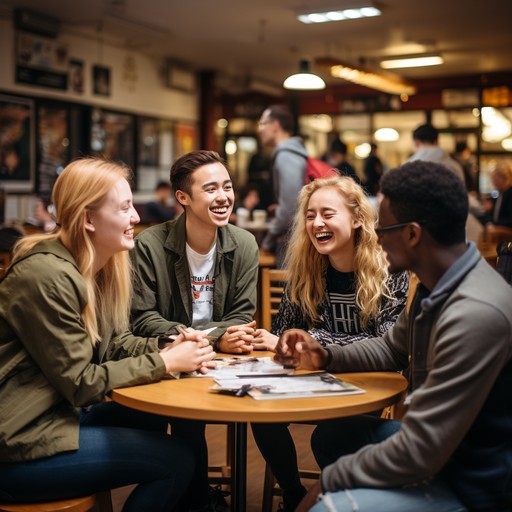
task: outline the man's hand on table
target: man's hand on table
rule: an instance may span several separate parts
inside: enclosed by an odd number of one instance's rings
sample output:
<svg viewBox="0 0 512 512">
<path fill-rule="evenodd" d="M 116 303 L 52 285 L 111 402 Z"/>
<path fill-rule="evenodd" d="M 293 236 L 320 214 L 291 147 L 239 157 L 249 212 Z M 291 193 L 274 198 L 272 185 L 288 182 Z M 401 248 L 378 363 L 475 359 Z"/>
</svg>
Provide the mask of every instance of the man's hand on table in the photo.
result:
<svg viewBox="0 0 512 512">
<path fill-rule="evenodd" d="M 286 367 L 300 368 L 311 370 L 317 370 L 325 368 L 328 360 L 328 351 L 322 347 L 319 342 L 305 331 L 298 329 L 291 329 L 285 331 L 281 336 L 276 346 L 276 354 L 273 359 Z"/>
</svg>

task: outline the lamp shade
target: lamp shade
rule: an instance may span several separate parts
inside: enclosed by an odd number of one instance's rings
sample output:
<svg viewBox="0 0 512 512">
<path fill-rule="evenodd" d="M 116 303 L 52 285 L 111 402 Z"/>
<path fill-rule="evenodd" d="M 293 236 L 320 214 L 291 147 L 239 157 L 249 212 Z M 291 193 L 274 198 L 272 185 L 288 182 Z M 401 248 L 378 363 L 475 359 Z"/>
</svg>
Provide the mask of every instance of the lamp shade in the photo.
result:
<svg viewBox="0 0 512 512">
<path fill-rule="evenodd" d="M 309 71 L 309 62 L 306 60 L 301 60 L 299 73 L 291 75 L 284 81 L 283 86 L 284 88 L 294 90 L 319 90 L 324 89 L 326 85 L 323 79 Z"/>
</svg>

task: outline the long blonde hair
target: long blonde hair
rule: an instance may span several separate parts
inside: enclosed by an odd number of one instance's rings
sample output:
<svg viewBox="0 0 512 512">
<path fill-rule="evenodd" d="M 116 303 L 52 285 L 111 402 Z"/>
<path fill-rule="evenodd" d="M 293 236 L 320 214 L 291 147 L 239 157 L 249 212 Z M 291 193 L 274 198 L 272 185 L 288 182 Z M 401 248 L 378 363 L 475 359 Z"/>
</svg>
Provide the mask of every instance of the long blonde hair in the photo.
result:
<svg viewBox="0 0 512 512">
<path fill-rule="evenodd" d="M 387 283 L 388 276 L 386 259 L 377 239 L 375 231 L 375 217 L 373 209 L 362 188 L 349 177 L 335 177 L 316 180 L 304 187 L 299 195 L 297 212 L 294 218 L 290 240 L 285 259 L 285 266 L 289 271 L 288 291 L 291 302 L 302 309 L 310 327 L 319 321 L 319 307 L 325 297 L 325 280 L 321 278 L 328 266 L 328 256 L 320 254 L 315 248 L 306 230 L 306 215 L 310 199 L 313 193 L 322 188 L 329 187 L 336 189 L 343 198 L 355 221 L 360 222 L 360 227 L 355 229 L 354 269 L 356 288 L 356 303 L 359 309 L 362 326 L 367 327 L 369 320 L 377 316 L 382 296 L 389 294 Z"/>
<path fill-rule="evenodd" d="M 131 297 L 131 271 L 130 260 L 126 251 L 115 254 L 107 262 L 95 275 L 93 271 L 96 256 L 94 247 L 85 228 L 85 223 L 87 212 L 93 211 L 100 207 L 108 193 L 119 178 L 130 179 L 131 172 L 126 166 L 99 158 L 87 157 L 75 160 L 66 167 L 56 181 L 52 194 L 52 201 L 55 207 L 57 227 L 54 232 L 47 234 L 38 234 L 25 237 L 16 244 L 13 253 L 13 263 L 24 255 L 41 241 L 59 239 L 73 256 L 86 283 L 88 298 L 88 302 L 82 314 L 84 324 L 93 344 L 112 331 L 121 332 L 128 327 L 129 312 Z"/>
</svg>

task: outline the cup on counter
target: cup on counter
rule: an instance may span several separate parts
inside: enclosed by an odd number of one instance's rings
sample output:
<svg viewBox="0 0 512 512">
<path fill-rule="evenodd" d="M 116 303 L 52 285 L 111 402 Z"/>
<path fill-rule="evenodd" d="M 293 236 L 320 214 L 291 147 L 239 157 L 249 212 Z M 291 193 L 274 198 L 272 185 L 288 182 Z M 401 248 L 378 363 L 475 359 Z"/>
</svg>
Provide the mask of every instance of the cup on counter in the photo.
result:
<svg viewBox="0 0 512 512">
<path fill-rule="evenodd" d="M 238 207 L 236 211 L 236 222 L 237 226 L 244 228 L 248 226 L 250 219 L 250 213 L 248 209 L 242 207 Z"/>
<path fill-rule="evenodd" d="M 259 225 L 264 225 L 266 222 L 267 218 L 267 214 L 266 210 L 260 209 L 255 209 L 253 212 L 253 220 L 254 224 Z"/>
</svg>

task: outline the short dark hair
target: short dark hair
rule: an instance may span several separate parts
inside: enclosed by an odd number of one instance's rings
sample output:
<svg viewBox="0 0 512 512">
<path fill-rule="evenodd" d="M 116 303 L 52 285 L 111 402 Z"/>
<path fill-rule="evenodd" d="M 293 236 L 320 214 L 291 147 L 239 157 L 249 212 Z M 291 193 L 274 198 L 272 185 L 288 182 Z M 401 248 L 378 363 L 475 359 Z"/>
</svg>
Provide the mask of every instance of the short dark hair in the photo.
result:
<svg viewBox="0 0 512 512">
<path fill-rule="evenodd" d="M 453 245 L 466 241 L 465 227 L 468 214 L 468 199 L 467 192 L 462 181 L 451 171 L 441 164 L 420 160 L 403 164 L 383 175 L 380 182 L 380 190 L 389 201 L 391 211 L 399 223 L 413 221 L 422 221 L 422 225 L 430 234 L 435 241 L 442 245 Z"/>
<path fill-rule="evenodd" d="M 436 143 L 438 139 L 438 131 L 433 125 L 429 124 L 423 124 L 415 129 L 413 132 L 413 139 L 422 142 L 432 144 Z"/>
<path fill-rule="evenodd" d="M 287 106 L 278 104 L 273 105 L 265 109 L 269 114 L 270 119 L 278 122 L 283 130 L 284 131 L 291 133 L 293 132 L 293 118 L 291 112 Z"/>
<path fill-rule="evenodd" d="M 199 150 L 190 152 L 178 158 L 171 167 L 170 174 L 170 180 L 172 187 L 175 192 L 181 190 L 190 195 L 193 182 L 193 173 L 200 167 L 213 163 L 220 163 L 229 171 L 226 161 L 215 151 Z"/>
<path fill-rule="evenodd" d="M 342 141 L 338 138 L 335 138 L 331 143 L 330 148 L 330 152 L 341 153 L 339 154 L 346 155 L 347 153 L 347 145 Z"/>
<path fill-rule="evenodd" d="M 463 141 L 456 142 L 455 153 L 461 153 L 467 149 L 468 147 L 467 143 Z"/>
<path fill-rule="evenodd" d="M 158 182 L 155 188 L 155 191 L 158 191 L 164 189 L 170 189 L 172 188 L 170 183 L 168 181 L 164 181 L 162 180 Z"/>
</svg>

